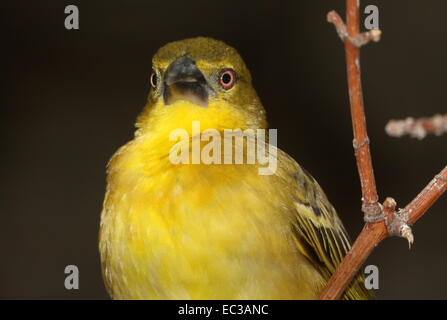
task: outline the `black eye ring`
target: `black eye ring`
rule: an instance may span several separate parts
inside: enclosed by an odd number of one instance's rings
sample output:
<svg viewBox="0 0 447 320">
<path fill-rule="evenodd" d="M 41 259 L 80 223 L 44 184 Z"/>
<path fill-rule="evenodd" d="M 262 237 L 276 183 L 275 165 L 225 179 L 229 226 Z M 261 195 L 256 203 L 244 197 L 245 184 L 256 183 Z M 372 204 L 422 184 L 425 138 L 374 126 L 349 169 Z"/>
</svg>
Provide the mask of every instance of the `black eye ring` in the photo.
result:
<svg viewBox="0 0 447 320">
<path fill-rule="evenodd" d="M 223 89 L 227 90 L 231 89 L 234 85 L 237 79 L 236 77 L 236 73 L 233 69 L 229 68 L 228 68 L 221 70 L 219 77 L 219 83 Z"/>
<path fill-rule="evenodd" d="M 158 77 L 156 72 L 154 71 L 152 71 L 150 78 L 150 82 L 151 86 L 155 89 L 157 88 L 158 81 Z"/>
</svg>

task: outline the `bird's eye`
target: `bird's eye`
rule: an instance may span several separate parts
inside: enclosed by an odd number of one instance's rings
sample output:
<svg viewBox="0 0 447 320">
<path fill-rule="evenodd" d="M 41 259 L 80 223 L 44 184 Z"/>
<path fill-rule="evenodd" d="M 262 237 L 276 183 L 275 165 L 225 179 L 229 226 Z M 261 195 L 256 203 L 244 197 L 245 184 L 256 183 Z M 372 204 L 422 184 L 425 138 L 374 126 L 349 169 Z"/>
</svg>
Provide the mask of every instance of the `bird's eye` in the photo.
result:
<svg viewBox="0 0 447 320">
<path fill-rule="evenodd" d="M 236 75 L 235 70 L 227 68 L 229 69 L 225 69 L 220 72 L 219 81 L 219 82 L 223 89 L 227 90 L 231 89 L 234 85 L 236 81 Z"/>
<path fill-rule="evenodd" d="M 158 78 L 157 80 L 157 75 L 155 71 L 153 71 L 150 77 L 150 82 L 152 87 L 155 89 L 157 88 Z"/>
</svg>

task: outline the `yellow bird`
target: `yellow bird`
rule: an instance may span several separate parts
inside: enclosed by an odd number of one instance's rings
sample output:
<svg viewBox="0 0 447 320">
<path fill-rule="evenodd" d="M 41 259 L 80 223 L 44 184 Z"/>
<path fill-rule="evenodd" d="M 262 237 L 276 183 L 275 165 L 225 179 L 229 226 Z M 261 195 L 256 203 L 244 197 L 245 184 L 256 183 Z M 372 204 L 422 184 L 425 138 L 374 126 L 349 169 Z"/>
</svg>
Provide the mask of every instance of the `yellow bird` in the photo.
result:
<svg viewBox="0 0 447 320">
<path fill-rule="evenodd" d="M 113 299 L 315 299 L 350 247 L 346 232 L 333 207 L 316 181 L 288 155 L 279 149 L 268 149 L 275 152 L 276 167 L 268 174 L 260 174 L 261 163 L 217 163 L 172 162 L 172 151 L 179 141 L 172 138 L 172 134 L 180 129 L 191 137 L 181 140 L 181 150 L 191 151 L 187 160 L 192 159 L 195 136 L 211 132 L 224 134 L 226 130 L 267 129 L 265 111 L 252 85 L 250 72 L 236 50 L 220 41 L 200 37 L 170 43 L 161 48 L 153 58 L 153 71 L 150 80 L 152 86 L 147 103 L 136 124 L 137 128 L 134 139 L 119 149 L 112 158 L 108 166 L 107 187 L 101 219 L 99 246 L 104 280 L 109 293 Z M 345 298 L 366 299 L 370 297 L 359 274 L 345 293 Z M 243 150 L 245 158 L 249 149 L 246 141 Z M 200 131 L 194 131 L 194 124 L 200 123 Z M 205 143 L 201 139 L 198 146 L 203 150 Z"/>
</svg>

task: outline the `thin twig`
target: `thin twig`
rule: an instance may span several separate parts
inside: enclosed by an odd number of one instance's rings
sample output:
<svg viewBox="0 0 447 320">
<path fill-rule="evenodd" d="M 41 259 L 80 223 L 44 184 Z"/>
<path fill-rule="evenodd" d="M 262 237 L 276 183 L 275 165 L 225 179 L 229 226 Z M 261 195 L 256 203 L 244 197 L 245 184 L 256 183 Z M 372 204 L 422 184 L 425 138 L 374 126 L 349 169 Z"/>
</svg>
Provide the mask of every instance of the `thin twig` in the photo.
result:
<svg viewBox="0 0 447 320">
<path fill-rule="evenodd" d="M 349 38 L 345 38 L 344 42 L 345 46 L 347 69 L 348 83 L 354 139 L 353 143 L 362 190 L 362 210 L 365 215 L 365 221 L 372 222 L 378 221 L 381 212 L 381 208 L 378 202 L 378 197 L 369 146 L 369 139 L 367 133 L 360 72 L 359 55 L 359 47 L 349 40 L 358 37 L 359 33 L 359 4 L 357 0 L 347 0 L 347 28 L 341 27 L 343 23 L 340 18 L 335 20 L 341 29 L 347 29 Z"/>
<path fill-rule="evenodd" d="M 373 170 L 365 119 L 360 72 L 359 55 L 359 47 L 371 40 L 378 41 L 379 33 L 375 35 L 370 32 L 364 33 L 359 33 L 359 0 L 346 0 L 347 14 L 347 27 L 337 13 L 333 11 L 328 14 L 328 21 L 334 24 L 339 35 L 344 42 L 345 48 L 349 92 L 354 138 L 353 142 L 362 189 L 362 210 L 364 214 L 365 226 L 350 250 L 329 281 L 326 287 L 320 295 L 319 299 L 339 299 L 360 268 L 377 244 L 388 236 L 396 235 L 406 238 L 410 246 L 414 240 L 410 225 L 420 218 L 427 210 L 442 194 L 447 188 L 447 166 L 442 170 L 439 175 L 435 176 L 416 198 L 403 209 L 396 213 L 396 203 L 394 199 L 388 197 L 382 205 L 378 202 L 378 198 Z"/>
<path fill-rule="evenodd" d="M 381 35 L 381 31 L 378 29 L 374 29 L 367 32 L 359 33 L 352 37 L 348 33 L 346 26 L 336 11 L 332 11 L 327 14 L 327 21 L 334 24 L 337 32 L 342 41 L 349 40 L 355 47 L 359 48 L 364 45 L 371 41 L 377 42 L 380 41 Z"/>
<path fill-rule="evenodd" d="M 392 120 L 388 122 L 385 129 L 388 135 L 395 137 L 400 137 L 404 135 L 408 135 L 421 140 L 429 134 L 441 135 L 442 134 L 447 133 L 447 114 L 443 115 L 438 114 L 434 116 L 429 118 L 420 118 L 416 119 L 411 117 L 409 117 L 403 120 Z"/>
</svg>

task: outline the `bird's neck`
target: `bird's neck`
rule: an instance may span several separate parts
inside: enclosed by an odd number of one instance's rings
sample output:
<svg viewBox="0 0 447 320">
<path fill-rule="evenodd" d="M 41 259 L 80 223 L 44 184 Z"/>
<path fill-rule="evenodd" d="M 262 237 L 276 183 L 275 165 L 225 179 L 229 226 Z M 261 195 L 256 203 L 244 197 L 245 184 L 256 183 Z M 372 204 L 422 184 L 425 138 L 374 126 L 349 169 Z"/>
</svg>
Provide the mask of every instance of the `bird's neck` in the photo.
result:
<svg viewBox="0 0 447 320">
<path fill-rule="evenodd" d="M 172 167 L 169 157 L 170 153 L 175 145 L 178 144 L 182 137 L 187 136 L 188 140 L 198 135 L 202 135 L 211 129 L 213 129 L 223 136 L 225 130 L 235 130 L 258 129 L 250 127 L 245 115 L 236 108 L 229 105 L 216 105 L 210 104 L 208 108 L 204 108 L 185 101 L 180 101 L 176 103 L 168 106 L 161 105 L 147 106 L 138 120 L 137 125 L 138 129 L 135 138 L 116 154 L 111 164 L 115 163 L 120 166 L 126 168 L 135 169 L 140 172 L 143 171 L 149 174 L 167 170 Z M 207 143 L 203 141 L 202 146 Z"/>
<path fill-rule="evenodd" d="M 225 102 L 212 103 L 207 107 L 202 107 L 187 101 L 179 101 L 174 104 L 167 106 L 161 103 L 153 105 L 147 105 L 145 109 L 138 119 L 137 124 L 138 129 L 137 134 L 146 134 L 150 136 L 154 136 L 169 137 L 172 131 L 179 129 L 185 130 L 192 134 L 193 127 L 199 124 L 202 132 L 209 129 L 214 129 L 221 131 L 228 129 L 241 129 L 252 128 L 256 129 L 245 112 L 234 106 Z"/>
</svg>

